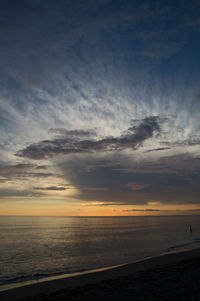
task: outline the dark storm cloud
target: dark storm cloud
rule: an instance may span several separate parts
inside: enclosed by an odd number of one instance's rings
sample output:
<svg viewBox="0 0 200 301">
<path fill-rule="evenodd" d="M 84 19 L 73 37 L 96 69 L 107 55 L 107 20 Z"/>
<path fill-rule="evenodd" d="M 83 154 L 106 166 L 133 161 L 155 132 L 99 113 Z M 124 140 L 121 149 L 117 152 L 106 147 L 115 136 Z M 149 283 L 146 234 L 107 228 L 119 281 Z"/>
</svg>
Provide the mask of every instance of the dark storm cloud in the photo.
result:
<svg viewBox="0 0 200 301">
<path fill-rule="evenodd" d="M 155 162 L 147 161 L 142 164 L 133 165 L 128 167 L 127 166 L 121 167 L 125 172 L 130 173 L 134 172 L 139 173 L 144 173 L 148 170 L 148 173 L 156 174 L 160 174 L 164 173 L 169 174 L 173 174 L 179 176 L 190 174 L 191 174 L 195 175 L 199 173 L 200 165 L 200 158 L 198 157 L 194 157 L 190 155 L 187 153 L 183 154 L 182 154 L 167 156 L 160 158 Z"/>
<path fill-rule="evenodd" d="M 127 132 L 127 133 L 118 137 L 108 137 L 103 139 L 97 140 L 88 140 L 90 139 L 81 140 L 77 139 L 75 133 L 83 133 L 79 130 L 67 131 L 67 137 L 56 138 L 52 140 L 46 140 L 36 143 L 30 145 L 22 150 L 18 151 L 17 156 L 22 157 L 38 160 L 43 159 L 54 156 L 58 154 L 65 154 L 63 155 L 77 153 L 101 152 L 122 150 L 128 148 L 137 149 L 146 140 L 153 137 L 154 133 L 159 133 L 161 130 L 159 123 L 162 120 L 157 116 L 151 116 L 153 117 L 148 117 L 142 120 L 139 125 L 130 127 Z M 70 132 L 73 134 L 70 137 Z"/>
<path fill-rule="evenodd" d="M 111 202 L 116 205 L 124 204 L 125 205 L 146 205 L 150 202 L 158 202 L 164 204 L 199 204 L 200 200 L 200 193 L 199 189 L 200 183 L 200 158 L 194 158 L 186 155 L 161 158 L 155 162 L 127 161 L 124 156 L 119 157 L 115 156 L 108 159 L 109 164 L 107 166 L 105 157 L 101 164 L 100 159 L 90 158 L 89 162 L 84 158 L 76 156 L 73 160 L 68 160 L 57 166 L 61 169 L 64 178 L 70 178 L 70 184 L 78 189 L 79 193 L 78 198 L 82 200 L 91 201 L 100 201 L 108 204 Z"/>
<path fill-rule="evenodd" d="M 63 191 L 69 189 L 66 187 L 54 186 L 50 186 L 48 187 L 34 187 L 35 190 L 40 190 L 55 191 Z"/>
</svg>

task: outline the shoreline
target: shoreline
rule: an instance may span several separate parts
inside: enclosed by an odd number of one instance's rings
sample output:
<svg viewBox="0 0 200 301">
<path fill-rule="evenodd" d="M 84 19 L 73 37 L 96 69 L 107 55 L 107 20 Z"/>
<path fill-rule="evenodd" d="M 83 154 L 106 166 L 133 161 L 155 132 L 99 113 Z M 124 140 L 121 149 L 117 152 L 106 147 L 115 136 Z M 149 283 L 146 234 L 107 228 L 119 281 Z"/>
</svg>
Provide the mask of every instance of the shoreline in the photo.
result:
<svg viewBox="0 0 200 301">
<path fill-rule="evenodd" d="M 48 295 L 55 292 L 60 291 L 64 289 L 72 289 L 78 287 L 82 287 L 89 284 L 96 284 L 102 281 L 112 280 L 119 277 L 134 275 L 138 272 L 140 272 L 165 266 L 187 260 L 200 257 L 200 248 L 196 248 L 189 250 L 184 250 L 164 253 L 160 255 L 154 257 L 150 257 L 130 263 L 117 265 L 100 269 L 93 270 L 57 276 L 53 277 L 53 279 L 49 279 L 50 277 L 44 279 L 38 280 L 34 280 L 33 279 L 34 283 L 27 282 L 17 287 L 15 286 L 6 290 L 0 291 L 0 297 L 1 301 L 8 301 L 12 300 L 19 301 L 23 299 L 36 297 L 38 295 L 43 294 Z"/>
<path fill-rule="evenodd" d="M 35 278 L 23 281 L 9 283 L 0 285 L 0 293 L 4 291 L 12 290 L 13 289 L 37 284 L 61 279 L 65 279 L 93 273 L 106 271 L 107 270 L 111 270 L 117 268 L 121 266 L 126 266 L 145 261 L 150 259 L 159 257 L 165 255 L 190 251 L 196 249 L 198 249 L 198 247 L 190 245 L 190 248 L 186 243 L 187 248 L 170 248 L 167 250 L 160 253 L 138 259 L 136 259 L 133 261 L 106 266 L 93 268 L 87 270 L 76 271 L 68 273 L 64 273 L 60 274 L 46 276 L 41 278 Z"/>
</svg>

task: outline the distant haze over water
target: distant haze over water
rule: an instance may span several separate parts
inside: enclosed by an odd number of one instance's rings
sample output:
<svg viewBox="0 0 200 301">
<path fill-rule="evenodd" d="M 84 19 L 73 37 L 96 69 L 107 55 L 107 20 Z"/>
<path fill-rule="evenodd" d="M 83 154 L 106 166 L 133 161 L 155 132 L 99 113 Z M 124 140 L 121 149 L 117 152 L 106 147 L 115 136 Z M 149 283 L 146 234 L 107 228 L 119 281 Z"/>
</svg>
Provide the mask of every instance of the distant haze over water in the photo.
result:
<svg viewBox="0 0 200 301">
<path fill-rule="evenodd" d="M 62 274 L 97 268 L 130 262 L 150 256 L 156 255 L 169 250 L 199 246 L 200 240 L 200 216 L 194 216 L 134 217 L 28 217 L 0 216 L 0 285 L 24 281 Z M 191 224 L 194 231 L 191 234 L 189 230 Z"/>
</svg>

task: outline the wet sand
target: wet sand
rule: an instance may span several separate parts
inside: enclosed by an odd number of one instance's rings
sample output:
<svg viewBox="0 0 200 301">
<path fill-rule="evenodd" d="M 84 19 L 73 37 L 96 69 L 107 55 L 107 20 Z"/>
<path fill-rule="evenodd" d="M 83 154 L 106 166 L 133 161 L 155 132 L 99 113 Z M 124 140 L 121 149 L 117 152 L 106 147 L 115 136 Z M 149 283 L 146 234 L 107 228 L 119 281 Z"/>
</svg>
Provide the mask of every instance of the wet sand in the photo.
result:
<svg viewBox="0 0 200 301">
<path fill-rule="evenodd" d="M 0 301 L 17 301 L 21 300 L 42 301 L 87 300 L 142 300 L 196 300 L 200 300 L 200 249 L 167 254 L 139 261 L 134 263 L 122 265 L 117 267 L 99 271 L 81 274 L 76 276 L 48 281 L 16 288 L 0 292 Z"/>
</svg>

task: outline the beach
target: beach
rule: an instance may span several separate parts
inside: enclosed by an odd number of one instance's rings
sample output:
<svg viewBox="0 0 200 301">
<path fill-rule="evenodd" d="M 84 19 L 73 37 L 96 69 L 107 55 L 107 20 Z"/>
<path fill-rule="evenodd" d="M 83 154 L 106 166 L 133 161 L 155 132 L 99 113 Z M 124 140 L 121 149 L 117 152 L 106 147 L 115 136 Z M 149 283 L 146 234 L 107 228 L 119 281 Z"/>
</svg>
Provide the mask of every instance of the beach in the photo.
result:
<svg viewBox="0 0 200 301">
<path fill-rule="evenodd" d="M 80 273 L 73 276 L 25 285 L 21 287 L 11 289 L 0 292 L 0 301 L 7 301 L 13 300 L 18 301 L 24 300 L 31 301 L 42 301 L 86 300 L 168 300 L 200 300 L 200 249 L 194 249 L 178 252 L 165 254 L 155 257 L 149 258 L 132 263 L 91 272 Z"/>
</svg>

